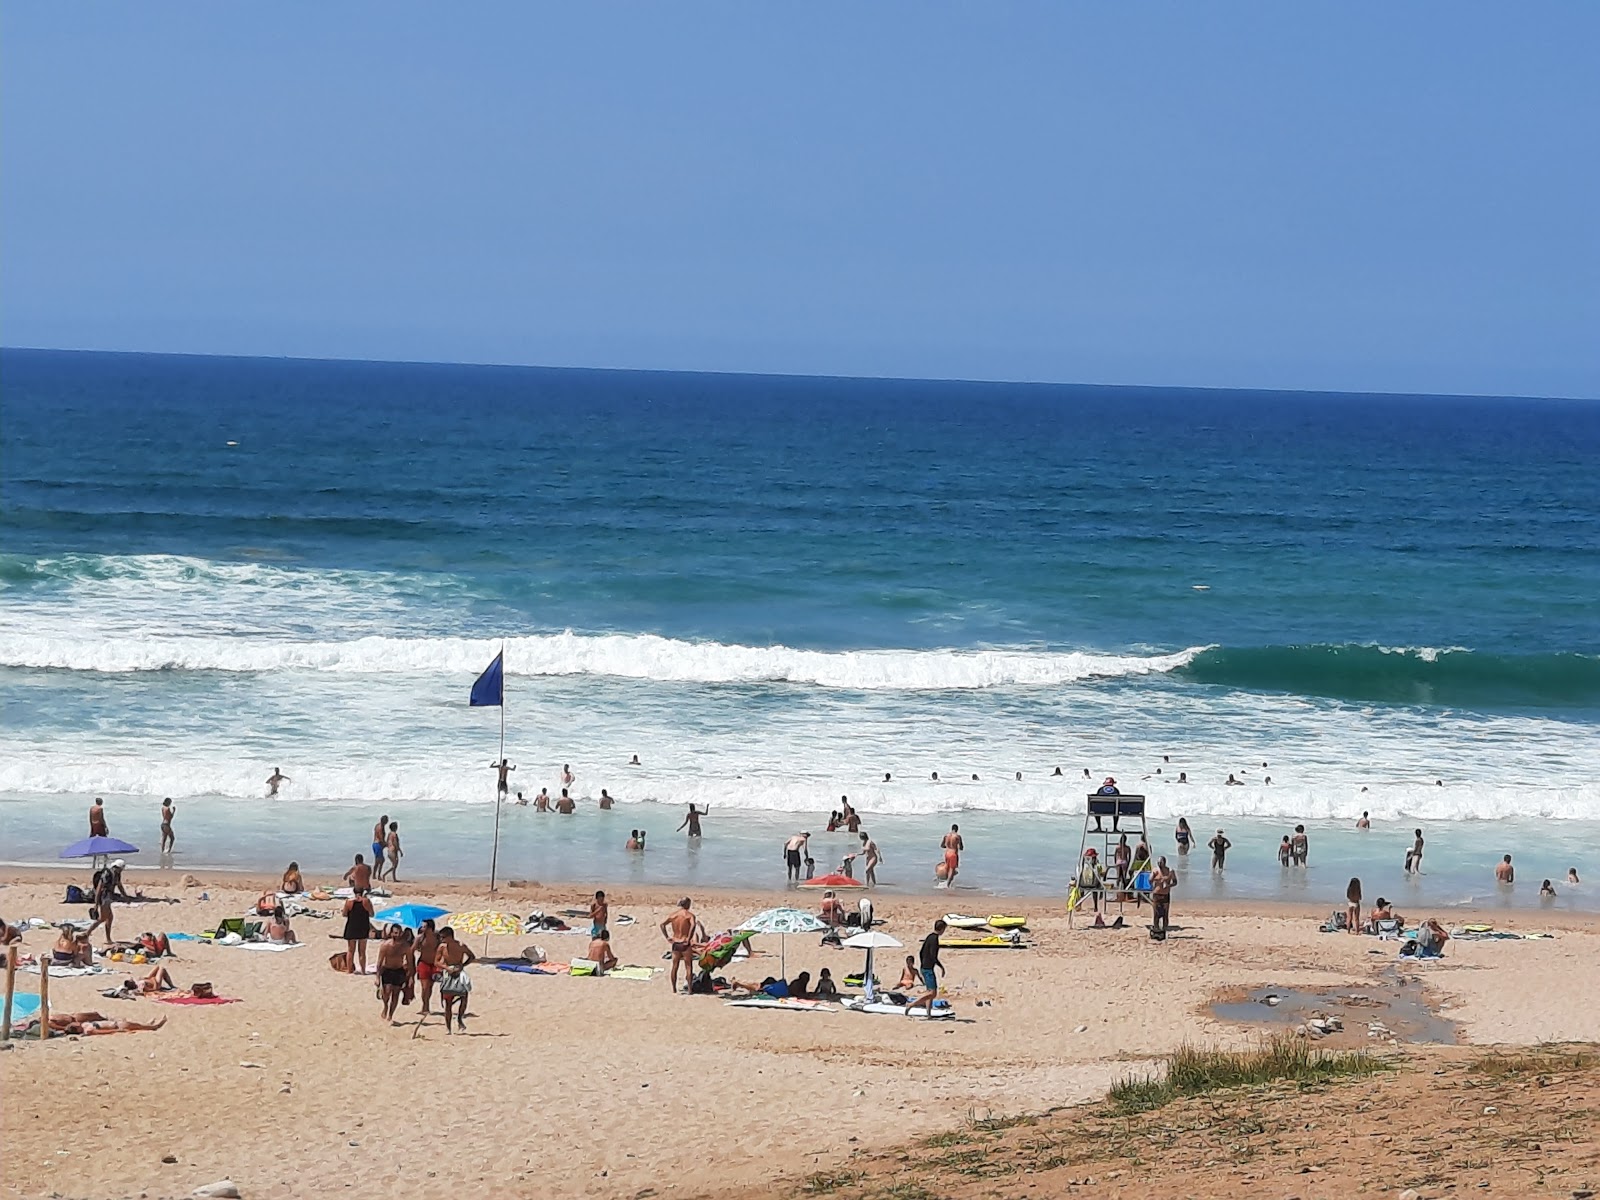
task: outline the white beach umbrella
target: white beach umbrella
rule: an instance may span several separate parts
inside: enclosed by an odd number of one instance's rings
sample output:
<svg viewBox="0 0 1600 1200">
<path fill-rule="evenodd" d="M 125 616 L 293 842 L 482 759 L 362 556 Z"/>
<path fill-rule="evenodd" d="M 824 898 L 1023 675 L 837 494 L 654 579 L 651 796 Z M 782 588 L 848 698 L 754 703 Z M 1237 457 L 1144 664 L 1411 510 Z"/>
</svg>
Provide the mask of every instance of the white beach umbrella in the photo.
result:
<svg viewBox="0 0 1600 1200">
<path fill-rule="evenodd" d="M 867 954 L 863 980 L 865 1000 L 870 1003 L 874 1000 L 875 992 L 873 981 L 873 964 L 874 950 L 880 948 L 903 948 L 903 943 L 884 933 L 874 930 L 855 934 L 841 943 L 844 947 L 865 949 Z"/>
<path fill-rule="evenodd" d="M 776 933 L 780 935 L 780 973 L 786 974 L 786 935 L 790 933 L 803 933 L 824 931 L 831 928 L 815 914 L 790 907 L 780 907 L 762 911 L 741 924 L 739 930 L 761 933 Z"/>
</svg>

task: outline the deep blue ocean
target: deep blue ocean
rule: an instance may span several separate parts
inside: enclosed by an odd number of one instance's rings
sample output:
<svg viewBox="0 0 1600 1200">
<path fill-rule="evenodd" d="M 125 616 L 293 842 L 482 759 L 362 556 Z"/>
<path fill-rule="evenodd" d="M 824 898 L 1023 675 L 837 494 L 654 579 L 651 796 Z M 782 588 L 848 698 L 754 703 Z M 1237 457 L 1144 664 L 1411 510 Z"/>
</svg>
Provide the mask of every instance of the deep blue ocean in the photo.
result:
<svg viewBox="0 0 1600 1200">
<path fill-rule="evenodd" d="M 885 853 L 916 887 L 949 814 L 983 827 L 991 853 L 973 852 L 973 886 L 1048 890 L 1077 850 L 1086 772 L 1148 794 L 1166 843 L 1171 816 L 1231 824 L 1268 859 L 1286 821 L 1320 822 L 1334 875 L 1368 852 L 1346 832 L 1362 809 L 1404 841 L 1413 822 L 1464 831 L 1454 902 L 1476 891 L 1501 848 L 1527 854 L 1526 874 L 1561 875 L 1600 840 L 1600 403 L 739 376 L 3 350 L 0 354 L 0 798 L 10 858 L 44 855 L 98 793 L 151 841 L 160 797 L 177 797 L 189 861 L 269 866 L 316 829 L 300 859 L 345 863 L 379 808 L 403 812 L 427 837 L 410 869 L 421 874 L 476 870 L 499 714 L 465 706 L 471 680 L 506 642 L 508 751 L 529 796 L 573 764 L 583 831 L 543 832 L 525 809 L 507 834 L 525 872 L 603 874 L 634 820 L 649 814 L 660 847 L 687 800 L 715 812 L 692 868 L 662 852 L 646 870 L 736 884 L 766 878 L 771 837 L 821 821 L 844 793 L 885 831 Z M 292 780 L 270 805 L 261 781 L 278 765 Z M 601 786 L 625 802 L 611 815 L 592 811 Z"/>
</svg>

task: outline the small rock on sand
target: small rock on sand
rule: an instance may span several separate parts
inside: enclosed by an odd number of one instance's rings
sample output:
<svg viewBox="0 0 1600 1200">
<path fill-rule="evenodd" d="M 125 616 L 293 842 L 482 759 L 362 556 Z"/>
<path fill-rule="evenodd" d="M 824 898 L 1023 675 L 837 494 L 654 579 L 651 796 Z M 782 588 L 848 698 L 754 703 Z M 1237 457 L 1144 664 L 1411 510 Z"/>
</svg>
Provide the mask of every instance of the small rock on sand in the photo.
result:
<svg viewBox="0 0 1600 1200">
<path fill-rule="evenodd" d="M 192 1196 L 209 1200 L 237 1200 L 241 1197 L 241 1193 L 232 1181 L 224 1179 L 195 1189 Z"/>
</svg>

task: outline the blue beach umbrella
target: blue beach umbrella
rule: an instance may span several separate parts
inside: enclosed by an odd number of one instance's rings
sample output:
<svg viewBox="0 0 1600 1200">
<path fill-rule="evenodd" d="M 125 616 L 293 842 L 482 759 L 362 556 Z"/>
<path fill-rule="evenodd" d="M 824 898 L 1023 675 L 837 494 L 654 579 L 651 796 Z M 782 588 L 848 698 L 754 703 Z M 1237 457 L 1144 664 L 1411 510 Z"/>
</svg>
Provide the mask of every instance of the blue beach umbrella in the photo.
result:
<svg viewBox="0 0 1600 1200">
<path fill-rule="evenodd" d="M 385 909 L 375 914 L 374 921 L 386 924 L 398 924 L 411 929 L 418 929 L 426 920 L 436 920 L 447 915 L 450 910 L 436 906 L 413 904 L 404 904 Z"/>
<path fill-rule="evenodd" d="M 64 859 L 89 857 L 93 859 L 92 867 L 98 871 L 112 855 L 135 854 L 139 852 L 138 847 L 116 838 L 99 836 L 92 836 L 69 845 L 61 851 L 58 857 Z"/>
</svg>

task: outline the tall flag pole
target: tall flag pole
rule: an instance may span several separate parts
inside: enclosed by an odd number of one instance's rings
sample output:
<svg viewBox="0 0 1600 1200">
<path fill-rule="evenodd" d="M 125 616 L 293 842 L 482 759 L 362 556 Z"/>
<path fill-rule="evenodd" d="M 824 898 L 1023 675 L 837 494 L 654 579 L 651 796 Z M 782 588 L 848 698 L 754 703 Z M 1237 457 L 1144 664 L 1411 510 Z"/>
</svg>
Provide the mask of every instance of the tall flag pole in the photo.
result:
<svg viewBox="0 0 1600 1200">
<path fill-rule="evenodd" d="M 506 762 L 504 749 L 505 729 L 504 656 L 504 644 L 502 640 L 500 652 L 473 684 L 470 694 L 469 706 L 497 706 L 500 710 L 500 731 L 499 756 L 495 765 L 503 772 Z M 494 829 L 491 858 L 490 892 L 496 890 L 498 841 L 502 799 L 505 792 L 500 785 L 503 774 L 497 776 Z"/>
</svg>

